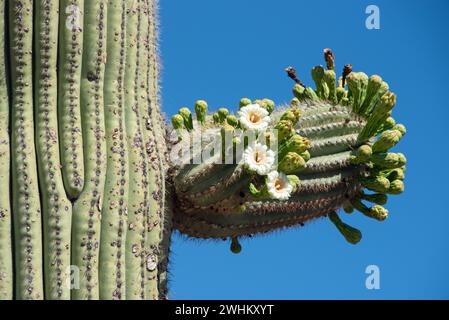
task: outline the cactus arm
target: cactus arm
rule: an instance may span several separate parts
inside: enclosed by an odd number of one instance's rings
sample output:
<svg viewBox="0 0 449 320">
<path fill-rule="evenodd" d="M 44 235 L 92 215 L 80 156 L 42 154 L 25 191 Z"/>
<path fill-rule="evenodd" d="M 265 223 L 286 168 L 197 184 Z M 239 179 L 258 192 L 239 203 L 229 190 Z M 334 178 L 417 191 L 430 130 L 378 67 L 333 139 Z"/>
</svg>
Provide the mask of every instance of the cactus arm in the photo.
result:
<svg viewBox="0 0 449 320">
<path fill-rule="evenodd" d="M 16 298 L 21 299 L 43 299 L 42 250 L 41 213 L 34 140 L 32 58 L 33 12 L 33 5 L 32 1 L 14 0 L 9 3 L 10 16 L 11 79 L 13 96 L 11 120 L 12 143 L 11 147 L 12 155 L 13 209 L 15 239 Z"/>
<path fill-rule="evenodd" d="M 100 240 L 101 213 L 106 167 L 106 152 L 104 114 L 103 93 L 104 70 L 106 55 L 106 43 L 107 3 L 103 0 L 90 0 L 85 2 L 84 37 L 85 48 L 83 54 L 81 86 L 81 108 L 83 135 L 84 151 L 85 183 L 82 193 L 74 205 L 73 210 L 72 264 L 78 267 L 80 272 L 79 289 L 72 290 L 72 299 L 98 299 L 99 294 L 98 281 L 99 248 Z"/>
<path fill-rule="evenodd" d="M 107 150 L 107 168 L 104 197 L 101 224 L 99 278 L 100 286 L 99 290 L 100 298 L 108 300 L 126 299 L 125 245 L 127 225 L 128 179 L 128 151 L 127 147 L 124 108 L 124 78 L 126 58 L 126 0 L 117 1 L 109 0 L 108 4 L 107 21 L 108 28 L 107 33 L 107 61 L 105 69 L 104 97 L 105 109 L 105 119 Z"/>
<path fill-rule="evenodd" d="M 43 217 L 43 227 L 44 235 L 43 239 L 44 255 L 45 293 L 45 299 L 70 299 L 70 290 L 67 285 L 70 273 L 71 202 L 66 198 L 60 167 L 57 110 L 57 76 L 56 72 L 57 58 L 58 32 L 57 26 L 59 2 L 54 0 L 38 1 L 36 8 L 35 41 L 37 48 L 35 52 L 35 127 L 37 158 Z"/>
<path fill-rule="evenodd" d="M 5 37 L 5 32 L 6 28 L 5 21 L 5 1 L 1 0 L 0 3 L 0 190 L 3 190 L 0 193 L 0 300 L 11 300 L 13 297 L 13 261 L 12 252 L 12 230 L 10 192 L 10 144 L 9 121 L 9 106 L 8 83 L 6 66 Z"/>
<path fill-rule="evenodd" d="M 137 61 L 140 61 L 139 56 L 141 52 L 141 34 L 139 14 L 140 5 L 140 1 L 128 0 L 126 37 L 127 43 L 125 81 L 125 115 L 127 136 L 129 155 L 129 185 L 128 214 L 128 227 L 126 239 L 126 293 L 127 299 L 144 299 L 144 292 L 145 264 L 143 251 L 145 243 L 145 212 L 148 199 L 147 160 L 143 137 L 143 128 L 144 124 L 142 120 L 139 95 L 140 77 L 140 72 L 137 67 Z"/>
<path fill-rule="evenodd" d="M 58 107 L 58 112 L 62 174 L 67 195 L 72 199 L 76 199 L 82 191 L 84 183 L 83 142 L 82 139 L 80 105 L 80 90 L 81 68 L 83 44 L 83 34 L 84 4 L 84 0 L 60 0 L 59 47 Z"/>
</svg>

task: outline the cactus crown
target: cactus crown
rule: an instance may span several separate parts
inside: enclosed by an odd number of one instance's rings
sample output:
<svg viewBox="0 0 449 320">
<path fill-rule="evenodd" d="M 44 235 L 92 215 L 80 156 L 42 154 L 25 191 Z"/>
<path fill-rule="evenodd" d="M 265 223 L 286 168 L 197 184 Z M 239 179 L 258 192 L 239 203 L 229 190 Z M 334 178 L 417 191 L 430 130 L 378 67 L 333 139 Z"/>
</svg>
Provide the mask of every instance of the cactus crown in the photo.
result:
<svg viewBox="0 0 449 320">
<path fill-rule="evenodd" d="M 315 83 L 315 89 L 306 86 L 300 81 L 293 67 L 286 68 L 287 75 L 294 81 L 293 92 L 294 97 L 288 106 L 275 107 L 274 101 L 267 99 L 252 100 L 247 98 L 241 99 L 237 113 L 232 115 L 228 109 L 222 108 L 211 114 L 207 113 L 208 107 L 205 101 L 196 101 L 195 108 L 196 118 L 187 108 L 183 108 L 171 119 L 177 134 L 172 140 L 173 181 L 176 192 L 176 202 L 174 214 L 174 225 L 180 232 L 193 237 L 232 239 L 231 251 L 237 252 L 237 237 L 269 232 L 275 229 L 299 225 L 316 218 L 328 216 L 348 242 L 355 244 L 361 239 L 361 232 L 341 222 L 336 212 L 342 207 L 349 214 L 355 209 L 367 216 L 379 220 L 387 219 L 388 212 L 383 206 L 387 201 L 387 194 L 400 194 L 404 188 L 405 157 L 399 153 L 389 153 L 388 150 L 395 146 L 405 133 L 405 126 L 396 123 L 390 115 L 397 99 L 386 82 L 376 75 L 369 77 L 364 72 L 352 72 L 352 65 L 346 65 L 338 81 L 334 70 L 335 59 L 331 49 L 324 49 L 324 56 L 327 68 L 320 66 L 312 67 L 312 77 Z M 372 202 L 372 207 L 364 202 Z"/>
</svg>

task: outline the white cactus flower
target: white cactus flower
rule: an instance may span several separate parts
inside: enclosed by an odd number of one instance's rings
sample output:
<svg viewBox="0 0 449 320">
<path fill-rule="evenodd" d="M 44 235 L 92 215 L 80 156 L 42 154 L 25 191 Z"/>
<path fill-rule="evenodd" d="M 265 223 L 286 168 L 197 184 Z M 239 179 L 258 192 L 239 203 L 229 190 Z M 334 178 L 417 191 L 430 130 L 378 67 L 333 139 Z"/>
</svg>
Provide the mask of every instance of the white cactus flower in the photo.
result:
<svg viewBox="0 0 449 320">
<path fill-rule="evenodd" d="M 246 148 L 243 154 L 243 161 L 245 166 L 251 171 L 255 172 L 260 175 L 265 175 L 270 172 L 272 168 L 275 161 L 275 155 L 274 151 L 270 150 L 267 146 L 257 142 Z"/>
<path fill-rule="evenodd" d="M 238 114 L 240 123 L 242 127 L 249 130 L 264 131 L 268 126 L 270 119 L 269 112 L 265 109 L 261 107 L 257 104 L 250 104 L 243 107 L 239 110 Z"/>
<path fill-rule="evenodd" d="M 288 200 L 293 190 L 293 187 L 289 181 L 288 177 L 283 173 L 276 171 L 272 171 L 267 175 L 267 179 L 266 183 L 267 187 L 269 193 L 273 199 L 284 200 Z"/>
</svg>

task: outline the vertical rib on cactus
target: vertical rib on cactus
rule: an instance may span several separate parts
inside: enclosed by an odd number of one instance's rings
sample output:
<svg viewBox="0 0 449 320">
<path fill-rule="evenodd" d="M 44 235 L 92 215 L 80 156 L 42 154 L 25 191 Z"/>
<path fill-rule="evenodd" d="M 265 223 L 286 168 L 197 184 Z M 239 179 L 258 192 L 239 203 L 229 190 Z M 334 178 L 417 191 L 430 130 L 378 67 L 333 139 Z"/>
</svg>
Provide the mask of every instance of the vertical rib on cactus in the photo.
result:
<svg viewBox="0 0 449 320">
<path fill-rule="evenodd" d="M 44 299 L 43 287 L 41 213 L 34 140 L 32 59 L 33 27 L 33 5 L 32 1 L 15 0 L 9 2 L 11 63 L 12 104 L 11 117 L 11 142 L 13 197 L 16 286 L 15 294 L 18 299 Z"/>
<path fill-rule="evenodd" d="M 10 103 L 9 103 L 7 70 L 6 69 L 7 64 L 5 46 L 6 27 L 5 22 L 5 0 L 0 0 L 0 191 L 0 284 L 0 300 L 9 300 L 13 298 L 13 280 L 12 233 L 11 227 L 12 223 L 11 218 L 10 187 L 10 162 L 9 113 Z"/>
<path fill-rule="evenodd" d="M 80 88 L 83 41 L 84 0 L 60 0 L 59 47 L 59 56 L 58 97 L 58 112 L 62 174 L 67 195 L 72 199 L 76 199 L 82 191 L 84 183 L 83 143 L 82 138 L 80 105 Z"/>
<path fill-rule="evenodd" d="M 105 119 L 107 146 L 107 167 L 101 225 L 100 260 L 99 267 L 100 299 L 126 299 L 125 245 L 127 225 L 127 211 L 129 178 L 128 173 L 128 152 L 126 140 L 124 93 L 124 81 L 126 57 L 126 1 L 109 0 L 107 15 L 108 19 L 107 44 L 107 61 L 105 69 L 104 99 L 105 109 Z"/>
<path fill-rule="evenodd" d="M 127 299 L 144 299 L 145 277 L 145 261 L 144 257 L 145 235 L 145 224 L 148 196 L 147 160 L 143 134 L 143 128 L 144 124 L 142 119 L 139 95 L 140 91 L 141 79 L 140 63 L 143 63 L 140 56 L 142 52 L 140 7 L 141 1 L 128 0 L 126 37 L 127 41 L 125 82 L 125 113 L 127 137 L 129 156 L 129 188 L 128 211 L 128 229 L 126 239 L 126 293 Z"/>
<path fill-rule="evenodd" d="M 157 255 L 160 232 L 160 219 L 157 217 L 160 210 L 156 192 L 160 187 L 158 179 L 160 164 L 158 160 L 155 135 L 149 107 L 150 95 L 149 91 L 150 53 L 149 49 L 150 29 L 149 4 L 147 0 L 142 0 L 139 9 L 139 17 L 141 34 L 138 59 L 139 85 L 137 89 L 139 102 L 138 104 L 143 122 L 142 134 L 144 147 L 146 152 L 147 196 L 147 200 L 145 212 L 145 241 L 142 254 L 144 259 L 145 267 L 144 275 L 145 289 L 144 295 L 146 299 L 157 299 L 158 295 L 157 268 L 158 262 Z"/>
<path fill-rule="evenodd" d="M 70 299 L 70 289 L 66 286 L 70 275 L 70 246 L 71 224 L 71 204 L 65 193 L 60 167 L 57 109 L 57 76 L 56 72 L 57 58 L 58 31 L 57 26 L 59 3 L 55 0 L 44 0 L 37 3 L 36 8 L 35 41 L 36 45 L 35 56 L 35 105 L 36 145 L 43 217 L 43 229 L 45 288 L 45 299 Z"/>
<path fill-rule="evenodd" d="M 155 179 L 154 184 L 150 182 L 150 192 L 154 201 L 153 220 L 153 233 L 158 232 L 158 243 L 153 251 L 158 260 L 157 271 L 157 275 L 159 298 L 164 299 L 167 297 L 167 270 L 171 230 L 171 211 L 166 209 L 165 198 L 166 194 L 165 179 L 167 148 L 165 141 L 165 122 L 162 118 L 159 106 L 159 63 L 157 47 L 158 40 L 157 29 L 158 26 L 157 5 L 156 1 L 146 0 L 148 8 L 148 37 L 146 40 L 146 47 L 148 51 L 148 62 L 147 82 L 146 86 L 147 92 L 147 117 L 149 116 L 147 123 L 151 123 L 151 127 L 147 127 L 153 134 L 155 140 L 151 149 L 153 155 L 149 155 L 152 171 L 150 175 L 155 174 Z"/>
<path fill-rule="evenodd" d="M 80 288 L 72 291 L 72 297 L 76 299 L 98 299 L 99 295 L 98 278 L 99 250 L 100 240 L 101 214 L 106 168 L 106 153 L 103 92 L 104 73 L 106 58 L 106 42 L 107 4 L 105 0 L 90 0 L 85 2 L 84 37 L 84 46 L 81 82 L 81 107 L 84 155 L 85 181 L 83 190 L 73 207 L 72 250 L 72 264 L 79 268 L 80 274 L 79 284 Z"/>
</svg>

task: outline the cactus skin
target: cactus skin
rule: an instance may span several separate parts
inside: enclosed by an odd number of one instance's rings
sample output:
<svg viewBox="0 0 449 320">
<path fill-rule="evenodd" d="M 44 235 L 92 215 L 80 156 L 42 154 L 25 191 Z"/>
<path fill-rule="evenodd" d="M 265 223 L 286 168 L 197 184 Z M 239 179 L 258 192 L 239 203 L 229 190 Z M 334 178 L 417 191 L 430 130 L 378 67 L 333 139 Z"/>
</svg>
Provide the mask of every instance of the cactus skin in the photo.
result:
<svg viewBox="0 0 449 320">
<path fill-rule="evenodd" d="M 104 190 L 106 167 L 106 151 L 104 109 L 103 93 L 106 56 L 106 40 L 107 4 L 105 0 L 85 1 L 84 34 L 84 45 L 81 80 L 81 108 L 83 135 L 85 181 L 83 190 L 73 206 L 72 251 L 72 264 L 79 268 L 80 276 L 80 289 L 72 291 L 72 297 L 76 299 L 98 299 L 99 295 L 98 272 L 101 223 L 101 212 L 104 195 Z"/>
<path fill-rule="evenodd" d="M 69 278 L 70 262 L 71 212 L 71 204 L 65 193 L 60 167 L 57 109 L 57 53 L 58 35 L 57 24 L 50 22 L 58 20 L 59 3 L 55 0 L 41 0 L 36 6 L 36 13 L 37 17 L 35 25 L 35 42 L 38 46 L 34 53 L 35 61 L 40 62 L 35 64 L 35 74 L 40 76 L 35 78 L 35 112 L 36 144 L 40 189 L 45 191 L 41 193 L 44 233 L 43 237 L 44 253 L 45 295 L 46 299 L 69 299 L 70 291 L 66 284 Z"/>
<path fill-rule="evenodd" d="M 124 93 L 124 81 L 126 57 L 126 1 L 109 1 L 108 3 L 107 60 L 105 69 L 104 92 L 106 139 L 107 147 L 107 167 L 101 224 L 99 276 L 99 298 L 109 300 L 126 298 L 125 245 L 127 225 L 128 182 L 128 152 L 126 140 Z"/>
<path fill-rule="evenodd" d="M 238 117 L 223 107 L 209 115 L 206 101 L 196 101 L 194 112 L 184 107 L 172 120 L 176 132 L 173 137 L 160 112 L 159 85 L 159 64 L 157 46 L 157 1 L 153 0 L 22 0 L 0 1 L 0 299 L 166 299 L 170 240 L 173 227 L 192 237 L 230 239 L 232 252 L 239 253 L 242 248 L 237 238 L 303 224 L 313 219 L 328 216 L 349 243 L 355 244 L 362 238 L 360 231 L 342 222 L 336 212 L 342 207 L 348 214 L 356 209 L 368 217 L 381 221 L 388 217 L 387 194 L 395 195 L 404 192 L 405 156 L 389 152 L 406 133 L 406 129 L 391 117 L 396 98 L 382 78 L 355 72 L 347 64 L 343 76 L 337 80 L 334 54 L 327 48 L 324 53 L 327 69 L 319 65 L 311 71 L 317 88 L 306 87 L 296 76 L 293 68 L 288 68 L 289 76 L 296 81 L 290 106 L 277 107 L 270 99 L 241 99 Z M 232 137 L 232 148 L 219 147 L 213 159 L 248 151 L 249 138 L 236 135 L 244 126 L 240 117 L 250 110 L 261 112 L 250 117 L 251 121 L 266 113 L 270 115 L 269 127 L 282 128 L 282 135 L 261 133 L 260 138 L 272 145 L 280 141 L 280 149 L 264 155 L 269 161 L 278 158 L 280 166 L 270 173 L 252 168 L 248 163 L 195 163 L 184 165 L 170 163 L 169 154 L 190 136 L 211 129 L 214 135 Z M 193 155 L 193 159 L 213 145 L 204 142 Z"/>
<path fill-rule="evenodd" d="M 4 43 L 5 39 L 5 33 L 6 27 L 4 19 L 0 19 L 0 191 L 0 283 L 0 300 L 10 300 L 13 296 L 13 269 L 11 216 L 10 189 L 10 149 L 9 126 L 9 116 L 10 110 L 6 64 L 6 55 Z M 5 16 L 5 0 L 0 0 L 0 17 Z"/>
<path fill-rule="evenodd" d="M 26 0 L 14 0 L 9 3 L 10 30 L 11 82 L 12 95 L 11 116 L 11 147 L 12 169 L 13 209 L 14 226 L 16 294 L 16 299 L 44 299 L 43 287 L 42 234 L 42 223 L 36 160 L 36 152 L 34 143 L 33 96 L 32 56 L 33 34 L 33 2 Z"/>
<path fill-rule="evenodd" d="M 62 174 L 67 195 L 72 199 L 76 199 L 83 189 L 84 181 L 83 144 L 82 135 L 80 105 L 80 88 L 83 42 L 84 0 L 60 0 L 59 47 L 59 68 L 60 70 L 58 80 L 58 114 L 60 137 L 60 147 L 62 170 Z"/>
</svg>

